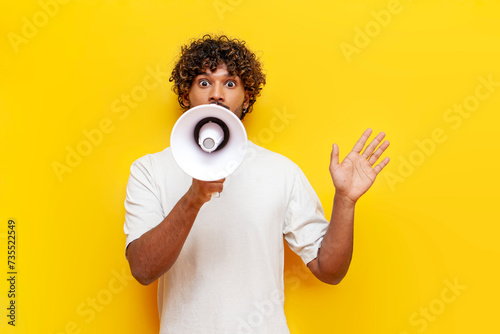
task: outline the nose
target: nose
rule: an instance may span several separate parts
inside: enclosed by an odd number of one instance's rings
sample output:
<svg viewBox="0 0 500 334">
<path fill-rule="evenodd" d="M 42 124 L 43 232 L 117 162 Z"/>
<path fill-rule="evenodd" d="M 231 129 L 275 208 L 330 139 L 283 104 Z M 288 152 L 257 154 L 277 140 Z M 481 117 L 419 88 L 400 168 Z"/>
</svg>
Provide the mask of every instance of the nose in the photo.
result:
<svg viewBox="0 0 500 334">
<path fill-rule="evenodd" d="M 213 86 L 210 92 L 210 96 L 209 97 L 210 101 L 208 102 L 224 102 L 224 91 L 222 86 L 217 84 Z"/>
</svg>

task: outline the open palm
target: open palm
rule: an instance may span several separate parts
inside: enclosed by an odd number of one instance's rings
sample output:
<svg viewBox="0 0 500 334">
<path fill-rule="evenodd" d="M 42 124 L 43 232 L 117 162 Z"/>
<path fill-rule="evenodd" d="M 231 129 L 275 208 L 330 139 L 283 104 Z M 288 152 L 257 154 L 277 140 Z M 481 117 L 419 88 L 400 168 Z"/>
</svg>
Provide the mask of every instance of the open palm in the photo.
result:
<svg viewBox="0 0 500 334">
<path fill-rule="evenodd" d="M 365 149 L 362 154 L 361 152 L 372 132 L 372 129 L 367 129 L 356 143 L 353 149 L 344 159 L 340 164 L 339 161 L 339 148 L 335 143 L 332 150 L 330 166 L 330 171 L 337 194 L 342 195 L 355 202 L 369 189 L 382 169 L 389 163 L 388 156 L 375 166 L 374 165 L 389 145 L 389 141 L 385 141 L 379 146 L 385 136 L 383 132 L 379 133 Z"/>
</svg>

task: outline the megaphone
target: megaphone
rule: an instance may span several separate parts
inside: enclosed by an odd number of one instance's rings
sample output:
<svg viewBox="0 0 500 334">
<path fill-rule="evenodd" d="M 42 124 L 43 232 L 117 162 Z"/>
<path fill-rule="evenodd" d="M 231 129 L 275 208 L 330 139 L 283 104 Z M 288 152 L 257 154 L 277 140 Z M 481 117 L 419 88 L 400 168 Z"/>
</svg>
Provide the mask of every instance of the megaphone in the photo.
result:
<svg viewBox="0 0 500 334">
<path fill-rule="evenodd" d="M 185 112 L 177 121 L 173 128 L 170 139 L 171 149 L 174 159 L 180 168 L 193 178 L 204 181 L 215 181 L 226 177 L 235 171 L 242 164 L 247 148 L 247 134 L 241 121 L 233 112 L 223 107 L 213 104 L 195 106 Z"/>
</svg>

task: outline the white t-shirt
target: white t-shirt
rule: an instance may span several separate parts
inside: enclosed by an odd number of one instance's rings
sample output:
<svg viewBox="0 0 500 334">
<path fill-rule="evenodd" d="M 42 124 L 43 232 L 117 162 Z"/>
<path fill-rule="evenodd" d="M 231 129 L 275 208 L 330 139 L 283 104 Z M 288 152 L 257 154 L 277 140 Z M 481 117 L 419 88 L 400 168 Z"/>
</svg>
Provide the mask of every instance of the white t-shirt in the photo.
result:
<svg viewBox="0 0 500 334">
<path fill-rule="evenodd" d="M 289 333 L 283 309 L 284 297 L 284 282 L 283 278 L 284 260 L 283 235 L 293 251 L 299 255 L 306 264 L 315 258 L 328 225 L 319 199 L 308 181 L 298 166 L 283 156 L 249 142 L 246 158 L 237 171 L 226 178 L 220 198 L 213 198 L 202 206 L 177 260 L 168 272 L 159 278 L 158 291 L 158 304 L 161 326 L 160 333 L 191 334 L 237 334 L 258 333 L 281 334 Z M 127 189 L 127 195 L 125 203 L 126 215 L 124 227 L 127 245 L 160 223 L 190 187 L 192 179 L 181 170 L 174 161 L 169 147 L 161 152 L 144 156 L 133 163 Z"/>
</svg>

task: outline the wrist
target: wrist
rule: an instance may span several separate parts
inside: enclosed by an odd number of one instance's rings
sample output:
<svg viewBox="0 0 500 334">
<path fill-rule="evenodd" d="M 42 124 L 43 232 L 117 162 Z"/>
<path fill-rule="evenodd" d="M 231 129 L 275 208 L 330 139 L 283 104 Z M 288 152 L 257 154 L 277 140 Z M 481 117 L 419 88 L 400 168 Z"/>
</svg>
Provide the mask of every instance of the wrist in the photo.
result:
<svg viewBox="0 0 500 334">
<path fill-rule="evenodd" d="M 357 201 L 351 199 L 347 196 L 336 192 L 334 196 L 334 204 L 338 204 L 343 206 L 347 208 L 354 208 L 356 204 Z"/>
<path fill-rule="evenodd" d="M 184 203 L 187 209 L 193 209 L 197 211 L 199 211 L 205 202 L 200 199 L 200 197 L 195 194 L 192 188 L 190 188 L 184 197 Z"/>
</svg>

